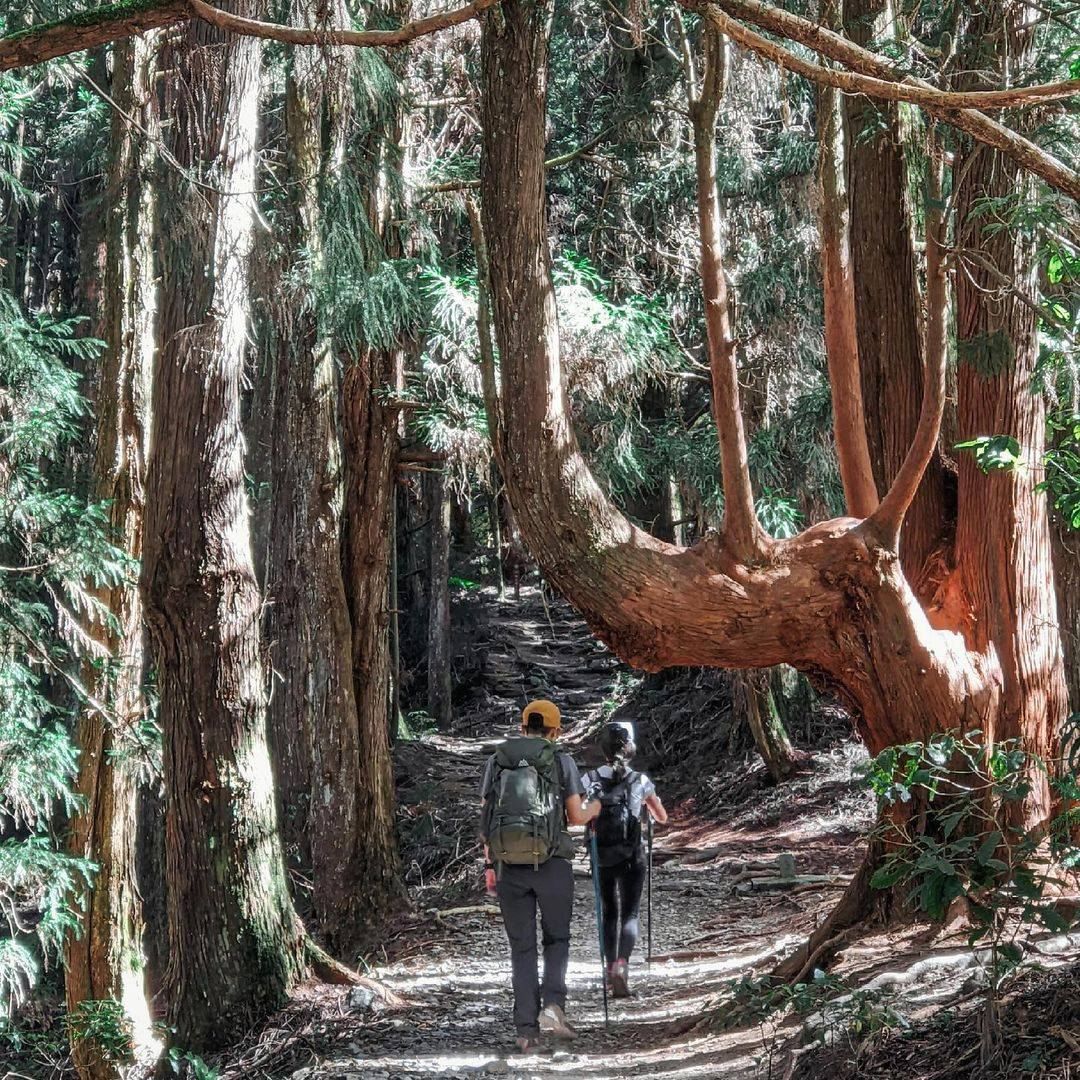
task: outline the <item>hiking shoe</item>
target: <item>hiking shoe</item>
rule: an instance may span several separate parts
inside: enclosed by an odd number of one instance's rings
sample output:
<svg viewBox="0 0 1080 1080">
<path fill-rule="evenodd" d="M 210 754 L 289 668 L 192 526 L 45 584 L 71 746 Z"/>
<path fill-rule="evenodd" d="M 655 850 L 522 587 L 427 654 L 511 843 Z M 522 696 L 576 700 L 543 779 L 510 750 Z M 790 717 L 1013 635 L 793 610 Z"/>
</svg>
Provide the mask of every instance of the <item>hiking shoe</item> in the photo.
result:
<svg viewBox="0 0 1080 1080">
<path fill-rule="evenodd" d="M 539 1018 L 539 1024 L 541 1033 L 555 1037 L 569 1040 L 577 1038 L 577 1032 L 569 1026 L 562 1008 L 555 1004 L 549 1004 L 542 1009 Z"/>
<path fill-rule="evenodd" d="M 536 1036 L 527 1036 L 523 1035 L 516 1038 L 515 1043 L 518 1051 L 523 1054 L 528 1054 L 533 1053 L 539 1049 L 540 1045 L 540 1039 Z"/>
<path fill-rule="evenodd" d="M 613 996 L 617 998 L 628 998 L 630 994 L 628 980 L 628 962 L 624 959 L 620 959 L 613 964 L 611 972 L 611 984 Z"/>
</svg>

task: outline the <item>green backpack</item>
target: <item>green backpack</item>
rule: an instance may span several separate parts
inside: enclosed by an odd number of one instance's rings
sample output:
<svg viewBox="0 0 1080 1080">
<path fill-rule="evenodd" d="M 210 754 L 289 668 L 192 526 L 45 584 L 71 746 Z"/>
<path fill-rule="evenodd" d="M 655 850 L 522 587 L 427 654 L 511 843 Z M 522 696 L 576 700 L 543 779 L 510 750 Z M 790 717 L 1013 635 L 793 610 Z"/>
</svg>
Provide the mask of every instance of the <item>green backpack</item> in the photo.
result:
<svg viewBox="0 0 1080 1080">
<path fill-rule="evenodd" d="M 536 868 L 557 852 L 563 828 L 564 811 L 557 749 L 551 741 L 542 738 L 522 736 L 509 739 L 495 752 L 492 789 L 486 833 L 492 861 L 498 864 L 531 865 Z"/>
</svg>

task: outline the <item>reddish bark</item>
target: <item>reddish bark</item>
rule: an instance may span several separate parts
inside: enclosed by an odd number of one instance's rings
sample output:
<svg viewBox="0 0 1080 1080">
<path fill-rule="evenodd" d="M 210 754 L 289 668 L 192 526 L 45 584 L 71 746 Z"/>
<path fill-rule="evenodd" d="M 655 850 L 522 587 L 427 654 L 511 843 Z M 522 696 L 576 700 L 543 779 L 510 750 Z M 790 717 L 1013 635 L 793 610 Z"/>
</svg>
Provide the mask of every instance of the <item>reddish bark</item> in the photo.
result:
<svg viewBox="0 0 1080 1080">
<path fill-rule="evenodd" d="M 713 414 L 718 434 L 724 495 L 724 512 L 721 530 L 734 555 L 745 561 L 756 560 L 768 546 L 768 538 L 757 519 L 750 480 L 746 435 L 740 399 L 735 337 L 732 326 L 727 286 L 724 269 L 716 170 L 716 119 L 726 77 L 725 43 L 718 30 L 706 26 L 700 90 L 691 96 L 690 109 L 694 142 L 697 195 L 701 244 L 700 262 L 711 378 Z"/>
<path fill-rule="evenodd" d="M 1060 722 L 1068 708 L 1053 578 L 1047 500 L 1036 488 L 1039 475 L 1029 466 L 983 475 L 971 454 L 963 454 L 959 462 L 959 516 L 956 539 L 956 571 L 943 599 L 962 626 L 969 649 L 995 657 L 1002 707 L 985 718 L 985 730 L 989 739 L 1019 738 L 1028 750 L 1049 757 L 1055 753 Z M 1045 448 L 1045 406 L 1043 396 L 1033 390 L 1038 354 L 1037 319 L 1037 254 L 1034 236 L 1021 230 L 993 230 L 991 220 L 979 209 L 979 200 L 1034 197 L 1033 182 L 1014 163 L 982 148 L 968 146 L 957 165 L 957 250 L 964 269 L 956 274 L 958 433 L 961 441 L 988 434 L 1014 436 L 1027 463 L 1041 463 Z M 991 33 L 1004 32 L 1009 46 L 997 55 L 996 64 L 1019 63 L 1031 52 L 1030 30 L 1019 30 L 1025 14 L 1000 0 L 994 0 L 971 12 L 961 31 L 971 53 L 959 69 L 971 72 L 986 65 L 983 43 Z M 1033 812 L 1048 810 L 1050 795 L 1037 777 Z M 1012 291 L 1001 294 L 1000 280 L 1012 282 Z"/>
<path fill-rule="evenodd" d="M 873 511 L 879 500 L 867 440 L 860 366 L 853 263 L 850 236 L 850 215 L 845 166 L 845 130 L 843 100 L 832 88 L 821 88 L 818 105 L 820 154 L 818 179 L 821 198 L 820 228 L 825 344 L 830 383 L 834 389 L 834 432 L 837 457 L 848 513 L 862 517 Z"/>
<path fill-rule="evenodd" d="M 848 188 L 851 205 L 851 244 L 854 278 L 854 297 L 867 435 L 878 493 L 884 494 L 897 475 L 918 426 L 923 387 L 923 349 L 921 312 L 905 154 L 897 106 L 860 97 L 846 97 Z M 905 572 L 921 597 L 925 595 L 924 580 L 930 558 L 949 543 L 943 471 L 940 459 L 935 459 L 925 474 L 904 522 L 900 554 Z M 886 7 L 884 0 L 845 0 L 844 17 L 850 38 L 863 46 L 875 38 Z"/>
</svg>

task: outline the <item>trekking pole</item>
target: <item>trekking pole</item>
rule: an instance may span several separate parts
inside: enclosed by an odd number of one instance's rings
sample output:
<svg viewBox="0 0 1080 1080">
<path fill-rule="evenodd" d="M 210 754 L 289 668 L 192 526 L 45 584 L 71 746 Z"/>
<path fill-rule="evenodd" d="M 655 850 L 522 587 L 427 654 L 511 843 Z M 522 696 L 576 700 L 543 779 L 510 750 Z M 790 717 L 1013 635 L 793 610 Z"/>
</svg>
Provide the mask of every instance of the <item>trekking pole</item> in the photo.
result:
<svg viewBox="0 0 1080 1080">
<path fill-rule="evenodd" d="M 647 830 L 648 848 L 647 859 L 647 950 L 647 963 L 651 963 L 652 959 L 652 881 L 653 859 L 653 818 L 651 812 L 648 812 Z"/>
<path fill-rule="evenodd" d="M 600 892 L 598 850 L 597 838 L 594 830 L 590 827 L 589 831 L 590 843 L 590 859 L 592 866 L 592 875 L 594 887 L 594 903 L 596 914 L 599 949 L 600 953 L 605 1028 L 609 1027 L 606 962 L 604 944 L 602 908 Z"/>
</svg>

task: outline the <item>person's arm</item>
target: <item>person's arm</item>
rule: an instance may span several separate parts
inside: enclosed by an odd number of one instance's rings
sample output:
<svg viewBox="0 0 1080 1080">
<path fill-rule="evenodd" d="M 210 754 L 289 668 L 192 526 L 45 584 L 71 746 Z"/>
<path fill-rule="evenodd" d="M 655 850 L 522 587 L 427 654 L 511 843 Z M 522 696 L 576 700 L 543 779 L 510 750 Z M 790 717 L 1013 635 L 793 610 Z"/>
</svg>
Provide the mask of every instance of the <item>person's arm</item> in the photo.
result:
<svg viewBox="0 0 1080 1080">
<path fill-rule="evenodd" d="M 645 804 L 654 820 L 660 824 L 665 824 L 668 820 L 668 815 L 658 794 L 654 791 L 645 800 Z"/>
<path fill-rule="evenodd" d="M 574 761 L 568 754 L 562 753 L 560 757 L 560 767 L 565 790 L 568 794 L 563 798 L 567 823 L 574 826 L 590 824 L 599 814 L 601 807 L 600 800 L 588 800 L 588 790 Z"/>
<path fill-rule="evenodd" d="M 587 800 L 583 795 L 573 794 L 566 797 L 565 802 L 566 815 L 568 823 L 575 826 L 590 824 L 600 813 L 601 805 L 599 800 Z"/>
<path fill-rule="evenodd" d="M 494 869 L 490 866 L 491 860 L 488 838 L 485 834 L 486 830 L 486 824 L 489 819 L 488 810 L 491 797 L 492 776 L 494 759 L 492 756 L 486 764 L 480 786 L 481 804 L 480 820 L 481 824 L 481 834 L 480 838 L 483 842 L 484 870 L 485 890 L 490 895 L 495 895 L 496 889 L 496 875 Z"/>
</svg>

